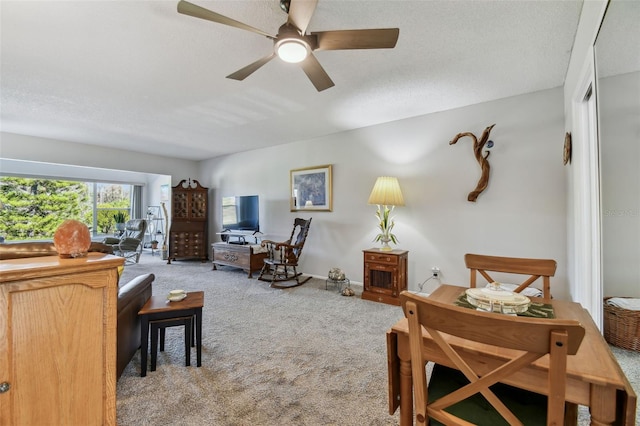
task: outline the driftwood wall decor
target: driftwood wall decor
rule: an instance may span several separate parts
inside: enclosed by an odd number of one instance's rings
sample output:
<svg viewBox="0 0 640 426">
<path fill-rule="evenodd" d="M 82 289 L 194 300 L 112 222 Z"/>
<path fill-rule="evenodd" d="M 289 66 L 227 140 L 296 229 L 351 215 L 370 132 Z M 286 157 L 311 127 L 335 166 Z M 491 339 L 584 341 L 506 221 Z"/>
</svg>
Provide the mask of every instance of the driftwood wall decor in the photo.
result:
<svg viewBox="0 0 640 426">
<path fill-rule="evenodd" d="M 487 148 L 493 147 L 493 142 L 489 140 L 489 135 L 495 124 L 493 124 L 485 129 L 479 141 L 473 133 L 467 132 L 459 133 L 448 143 L 451 145 L 455 144 L 460 138 L 467 136 L 471 137 L 474 142 L 473 147 L 474 155 L 481 168 L 482 174 L 475 189 L 468 194 L 468 201 L 475 202 L 480 193 L 486 189 L 488 185 L 490 170 L 490 165 L 487 159 L 488 159 L 490 153 L 489 151 L 485 151 L 483 156 L 482 150 L 488 142 Z"/>
</svg>

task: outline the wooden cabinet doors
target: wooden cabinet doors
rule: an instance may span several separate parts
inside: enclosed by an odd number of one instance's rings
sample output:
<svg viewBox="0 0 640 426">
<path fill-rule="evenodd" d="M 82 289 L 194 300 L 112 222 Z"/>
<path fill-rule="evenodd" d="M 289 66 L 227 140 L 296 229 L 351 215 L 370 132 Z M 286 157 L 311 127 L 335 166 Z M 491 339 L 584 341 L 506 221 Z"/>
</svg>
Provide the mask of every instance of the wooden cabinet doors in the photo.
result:
<svg viewBox="0 0 640 426">
<path fill-rule="evenodd" d="M 90 254 L 88 258 L 64 259 L 49 257 L 3 261 L 0 267 L 0 382 L 5 384 L 5 391 L 0 394 L 0 425 L 41 424 L 116 425 L 116 327 L 118 266 L 122 264 L 122 258 L 100 254 Z"/>
<path fill-rule="evenodd" d="M 183 180 L 177 185 L 172 188 L 172 218 L 169 239 L 169 252 L 168 263 L 179 258 L 198 258 L 204 261 L 208 257 L 207 242 L 208 198 L 208 188 L 201 186 L 198 180 Z"/>
</svg>

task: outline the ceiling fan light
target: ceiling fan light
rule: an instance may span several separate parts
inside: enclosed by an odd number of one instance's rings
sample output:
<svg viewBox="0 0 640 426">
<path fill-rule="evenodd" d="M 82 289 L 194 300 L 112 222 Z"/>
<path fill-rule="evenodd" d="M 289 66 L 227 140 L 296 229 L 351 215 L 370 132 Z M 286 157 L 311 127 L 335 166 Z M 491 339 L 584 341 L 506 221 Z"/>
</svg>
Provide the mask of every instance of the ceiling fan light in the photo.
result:
<svg viewBox="0 0 640 426">
<path fill-rule="evenodd" d="M 308 45 L 300 40 L 294 39 L 286 39 L 278 42 L 275 47 L 276 53 L 280 59 L 286 62 L 293 63 L 298 63 L 304 60 L 308 55 L 310 50 Z"/>
</svg>

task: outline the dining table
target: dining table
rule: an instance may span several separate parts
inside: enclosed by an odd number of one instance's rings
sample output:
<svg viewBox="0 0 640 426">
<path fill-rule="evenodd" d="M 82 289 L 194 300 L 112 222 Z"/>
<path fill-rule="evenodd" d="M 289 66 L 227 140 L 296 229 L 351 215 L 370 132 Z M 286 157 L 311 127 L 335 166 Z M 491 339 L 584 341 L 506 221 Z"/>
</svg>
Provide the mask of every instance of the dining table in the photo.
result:
<svg viewBox="0 0 640 426">
<path fill-rule="evenodd" d="M 588 311 L 578 303 L 564 300 L 531 298 L 531 303 L 546 303 L 551 305 L 556 319 L 578 320 L 585 329 L 585 335 L 577 353 L 568 356 L 566 372 L 566 397 L 569 423 L 577 421 L 578 404 L 589 407 L 592 425 L 635 425 L 636 394 L 600 331 Z M 389 393 L 389 414 L 393 414 L 400 408 L 400 426 L 413 425 L 413 393 L 408 321 L 404 317 L 387 331 L 387 350 Z M 464 358 L 480 375 L 517 356 L 521 352 L 465 340 L 451 335 L 445 335 L 448 343 L 462 352 Z M 545 394 L 548 375 L 548 354 L 528 367 L 504 380 L 506 384 L 534 392 Z M 427 331 L 423 329 L 423 354 L 426 361 L 455 368 L 455 366 L 434 342 Z M 454 304 L 467 288 L 453 285 L 442 284 L 431 294 L 424 296 L 446 303 Z"/>
</svg>

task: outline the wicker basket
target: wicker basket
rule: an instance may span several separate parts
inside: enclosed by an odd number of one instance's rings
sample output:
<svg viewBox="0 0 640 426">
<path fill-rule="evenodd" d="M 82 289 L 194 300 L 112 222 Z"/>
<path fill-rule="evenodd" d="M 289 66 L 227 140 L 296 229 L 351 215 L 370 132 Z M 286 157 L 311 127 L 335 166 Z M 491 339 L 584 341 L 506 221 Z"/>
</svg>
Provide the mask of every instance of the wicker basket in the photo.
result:
<svg viewBox="0 0 640 426">
<path fill-rule="evenodd" d="M 608 298 L 604 298 L 604 336 L 607 342 L 618 347 L 640 352 L 640 311 L 628 310 L 607 304 Z"/>
</svg>

